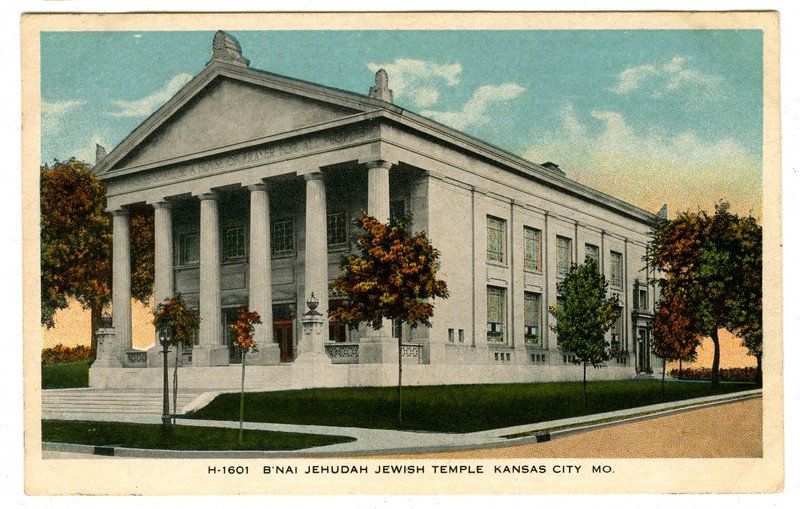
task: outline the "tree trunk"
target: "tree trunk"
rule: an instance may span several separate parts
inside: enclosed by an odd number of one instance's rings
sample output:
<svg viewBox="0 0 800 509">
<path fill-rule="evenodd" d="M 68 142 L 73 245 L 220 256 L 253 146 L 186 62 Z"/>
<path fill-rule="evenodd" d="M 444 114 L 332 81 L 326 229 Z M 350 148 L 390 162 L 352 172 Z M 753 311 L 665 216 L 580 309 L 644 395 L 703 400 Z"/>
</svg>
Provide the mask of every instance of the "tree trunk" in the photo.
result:
<svg viewBox="0 0 800 509">
<path fill-rule="evenodd" d="M 588 408 L 587 384 L 586 375 L 586 364 L 587 364 L 584 360 L 583 365 L 583 378 L 584 400 L 584 408 Z"/>
<path fill-rule="evenodd" d="M 679 374 L 678 379 L 681 380 L 682 378 L 682 359 L 679 359 Z"/>
<path fill-rule="evenodd" d="M 710 336 L 714 345 L 714 354 L 712 366 L 712 376 L 711 383 L 712 387 L 718 387 L 720 382 L 719 377 L 720 353 L 720 345 L 719 343 L 718 328 L 713 328 Z"/>
<path fill-rule="evenodd" d="M 666 368 L 667 360 L 665 356 L 662 360 L 663 361 L 662 374 L 661 394 L 664 395 L 664 388 L 665 380 Z"/>
<path fill-rule="evenodd" d="M 247 351 L 242 351 L 242 372 L 241 381 L 240 404 L 240 412 L 239 441 L 240 446 L 243 442 L 243 429 L 244 407 L 244 397 L 245 377 L 246 357 Z"/>
<path fill-rule="evenodd" d="M 761 387 L 763 382 L 762 361 L 762 355 L 757 355 L 756 358 L 757 362 L 756 371 L 756 377 L 755 381 L 758 387 Z"/>
<path fill-rule="evenodd" d="M 99 303 L 95 303 L 90 306 L 91 314 L 91 347 L 96 357 L 98 344 L 97 339 L 97 330 L 100 326 L 102 315 L 103 306 Z"/>
<path fill-rule="evenodd" d="M 398 333 L 398 419 L 400 424 L 402 424 L 402 336 Z"/>
<path fill-rule="evenodd" d="M 176 424 L 177 404 L 178 382 L 178 365 L 181 353 L 181 343 L 176 341 L 175 346 L 176 354 L 174 370 L 173 377 L 173 424 Z"/>
</svg>

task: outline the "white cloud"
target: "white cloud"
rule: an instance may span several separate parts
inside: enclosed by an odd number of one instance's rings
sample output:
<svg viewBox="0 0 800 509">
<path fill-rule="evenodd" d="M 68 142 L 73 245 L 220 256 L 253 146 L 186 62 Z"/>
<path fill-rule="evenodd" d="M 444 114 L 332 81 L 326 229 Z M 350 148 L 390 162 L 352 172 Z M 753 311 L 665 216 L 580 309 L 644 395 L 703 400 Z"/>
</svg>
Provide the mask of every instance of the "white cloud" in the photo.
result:
<svg viewBox="0 0 800 509">
<path fill-rule="evenodd" d="M 712 98 L 719 95 L 723 79 L 717 75 L 705 73 L 699 70 L 686 67 L 687 61 L 685 57 L 675 56 L 669 61 L 658 66 L 644 65 L 629 68 L 622 71 L 618 74 L 618 83 L 609 90 L 621 95 L 625 95 L 639 89 L 647 89 L 652 97 L 660 97 L 671 92 L 686 91 L 705 98 Z"/>
<path fill-rule="evenodd" d="M 730 200 L 737 212 L 746 214 L 751 209 L 759 215 L 761 203 L 761 159 L 733 139 L 704 139 L 695 132 L 668 133 L 651 128 L 646 131 L 634 129 L 619 112 L 595 110 L 581 116 L 572 105 L 568 103 L 561 111 L 562 126 L 525 152 L 524 157 L 535 162 L 553 161 L 566 171 L 569 177 L 590 186 L 654 212 L 664 203 L 668 203 L 671 213 L 698 207 L 713 211 L 713 204 L 720 199 Z M 599 129 L 593 127 L 593 120 L 600 123 Z"/>
<path fill-rule="evenodd" d="M 41 125 L 42 131 L 50 132 L 54 133 L 60 131 L 62 127 L 62 120 L 67 112 L 75 108 L 85 105 L 86 101 L 73 100 L 60 102 L 49 102 L 41 100 Z"/>
<path fill-rule="evenodd" d="M 456 129 L 463 129 L 471 125 L 486 123 L 491 119 L 485 113 L 492 103 L 505 101 L 516 98 L 526 89 L 512 82 L 499 85 L 485 85 L 478 88 L 470 99 L 464 106 L 461 111 L 453 112 L 442 112 L 430 110 L 426 110 L 421 113 Z"/>
<path fill-rule="evenodd" d="M 410 98 L 417 107 L 427 107 L 438 101 L 441 86 L 451 87 L 458 84 L 462 68 L 460 64 L 441 64 L 429 61 L 410 59 L 397 59 L 393 62 L 381 64 L 377 63 L 368 63 L 367 66 L 371 72 L 376 72 L 381 68 L 385 69 L 389 77 L 389 88 L 393 90 L 395 98 Z"/>
<path fill-rule="evenodd" d="M 131 101 L 117 100 L 112 100 L 111 104 L 121 110 L 112 112 L 109 115 L 116 117 L 143 117 L 149 115 L 173 96 L 187 83 L 193 78 L 190 74 L 182 73 L 175 76 L 169 81 L 165 87 L 146 97 L 136 100 Z"/>
</svg>

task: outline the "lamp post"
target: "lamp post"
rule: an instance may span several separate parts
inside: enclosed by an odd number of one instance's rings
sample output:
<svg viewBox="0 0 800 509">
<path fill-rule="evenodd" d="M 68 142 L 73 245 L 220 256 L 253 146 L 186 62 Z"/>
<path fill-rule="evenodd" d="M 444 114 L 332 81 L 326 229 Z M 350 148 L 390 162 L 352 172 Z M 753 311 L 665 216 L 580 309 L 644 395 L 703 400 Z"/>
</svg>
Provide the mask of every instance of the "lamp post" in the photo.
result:
<svg viewBox="0 0 800 509">
<path fill-rule="evenodd" d="M 162 426 L 166 427 L 171 424 L 171 419 L 169 409 L 168 386 L 168 356 L 169 348 L 172 343 L 172 327 L 168 325 L 163 325 L 158 328 L 158 334 L 159 342 L 163 349 L 163 401 L 162 422 Z"/>
</svg>

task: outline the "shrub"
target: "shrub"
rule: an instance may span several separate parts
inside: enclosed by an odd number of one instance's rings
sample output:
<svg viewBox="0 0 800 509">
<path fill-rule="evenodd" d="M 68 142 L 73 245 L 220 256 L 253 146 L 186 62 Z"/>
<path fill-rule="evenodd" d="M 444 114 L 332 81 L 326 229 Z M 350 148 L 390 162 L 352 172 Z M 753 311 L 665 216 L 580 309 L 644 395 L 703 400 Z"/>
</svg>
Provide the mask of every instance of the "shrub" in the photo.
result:
<svg viewBox="0 0 800 509">
<path fill-rule="evenodd" d="M 726 368 L 720 369 L 720 380 L 724 381 L 745 382 L 755 382 L 757 369 L 754 367 L 738 367 L 736 368 Z M 712 370 L 703 366 L 702 368 L 683 368 L 682 370 L 672 369 L 669 373 L 672 378 L 679 378 L 683 380 L 711 380 L 712 374 Z"/>
<path fill-rule="evenodd" d="M 58 342 L 54 347 L 42 349 L 42 356 L 41 360 L 43 365 L 50 365 L 66 363 L 70 363 L 84 361 L 93 361 L 96 355 L 95 351 L 90 346 L 80 345 L 73 347 L 67 347 Z"/>
</svg>

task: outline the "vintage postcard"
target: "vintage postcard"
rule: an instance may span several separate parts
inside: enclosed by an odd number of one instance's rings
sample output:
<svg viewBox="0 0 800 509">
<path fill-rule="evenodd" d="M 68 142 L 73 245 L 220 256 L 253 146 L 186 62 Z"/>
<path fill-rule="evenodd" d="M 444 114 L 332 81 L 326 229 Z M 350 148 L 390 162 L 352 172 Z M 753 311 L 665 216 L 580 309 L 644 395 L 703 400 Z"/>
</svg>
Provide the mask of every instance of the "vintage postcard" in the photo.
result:
<svg viewBox="0 0 800 509">
<path fill-rule="evenodd" d="M 22 16 L 24 265 L 25 489 L 31 495 L 341 494 L 776 493 L 784 484 L 779 55 L 779 16 L 776 12 L 610 13 L 34 14 Z"/>
</svg>

